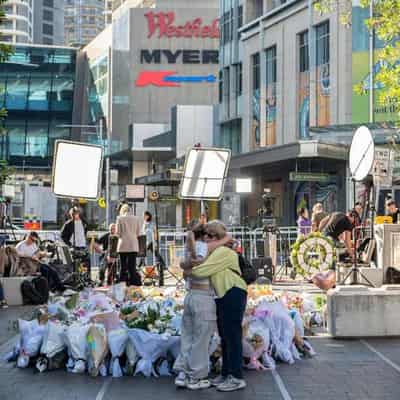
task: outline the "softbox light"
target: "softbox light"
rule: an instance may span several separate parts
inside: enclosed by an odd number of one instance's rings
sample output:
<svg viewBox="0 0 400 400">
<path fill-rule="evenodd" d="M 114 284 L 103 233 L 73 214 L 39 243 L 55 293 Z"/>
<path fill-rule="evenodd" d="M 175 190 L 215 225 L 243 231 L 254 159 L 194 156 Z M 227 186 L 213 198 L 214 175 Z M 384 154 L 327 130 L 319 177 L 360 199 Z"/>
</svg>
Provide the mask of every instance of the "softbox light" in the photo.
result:
<svg viewBox="0 0 400 400">
<path fill-rule="evenodd" d="M 81 198 L 89 200 L 97 200 L 100 193 L 100 188 L 103 154 L 103 150 L 101 146 L 91 145 L 68 141 L 58 140 L 55 144 L 55 149 L 53 162 L 52 189 L 55 195 L 59 197 L 74 198 Z"/>
<path fill-rule="evenodd" d="M 179 196 L 181 199 L 204 200 L 219 200 L 222 198 L 224 186 L 228 171 L 231 154 L 230 149 L 206 148 L 198 148 L 196 147 L 189 150 L 186 156 L 184 171 L 181 182 Z"/>
</svg>

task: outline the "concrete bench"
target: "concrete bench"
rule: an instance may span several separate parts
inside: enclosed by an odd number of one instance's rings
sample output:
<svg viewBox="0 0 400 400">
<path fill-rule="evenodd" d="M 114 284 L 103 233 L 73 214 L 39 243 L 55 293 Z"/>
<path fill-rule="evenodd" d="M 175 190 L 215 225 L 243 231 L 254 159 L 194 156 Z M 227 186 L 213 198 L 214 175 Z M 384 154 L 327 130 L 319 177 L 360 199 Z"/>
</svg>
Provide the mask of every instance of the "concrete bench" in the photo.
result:
<svg viewBox="0 0 400 400">
<path fill-rule="evenodd" d="M 385 285 L 379 288 L 370 288 L 362 286 L 338 286 L 337 288 L 329 290 L 327 295 L 328 331 L 333 337 L 341 338 L 348 337 L 371 337 L 400 336 L 400 318 L 398 318 L 400 307 L 400 285 Z"/>
<path fill-rule="evenodd" d="M 23 305 L 23 301 L 21 291 L 21 283 L 25 280 L 34 278 L 32 277 L 10 277 L 6 278 L 0 278 L 0 281 L 3 287 L 5 299 L 9 305 L 14 306 Z"/>
</svg>

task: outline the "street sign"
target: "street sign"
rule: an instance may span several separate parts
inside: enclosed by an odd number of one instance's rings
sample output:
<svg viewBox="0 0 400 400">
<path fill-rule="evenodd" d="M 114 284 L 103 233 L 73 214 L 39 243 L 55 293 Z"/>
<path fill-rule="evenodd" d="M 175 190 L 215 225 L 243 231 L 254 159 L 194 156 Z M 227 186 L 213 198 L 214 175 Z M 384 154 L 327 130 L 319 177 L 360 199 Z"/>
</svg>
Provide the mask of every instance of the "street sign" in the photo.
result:
<svg viewBox="0 0 400 400">
<path fill-rule="evenodd" d="M 145 197 L 145 186 L 143 185 L 126 185 L 126 198 L 130 200 L 139 201 L 143 201 Z"/>
<path fill-rule="evenodd" d="M 289 176 L 289 180 L 295 182 L 329 182 L 331 178 L 329 174 L 323 173 L 300 172 L 299 172 L 290 172 Z"/>
<path fill-rule="evenodd" d="M 394 164 L 394 152 L 387 148 L 375 148 L 375 154 L 373 168 L 373 172 L 374 184 L 383 187 L 391 187 L 392 185 L 393 174 Z"/>
</svg>

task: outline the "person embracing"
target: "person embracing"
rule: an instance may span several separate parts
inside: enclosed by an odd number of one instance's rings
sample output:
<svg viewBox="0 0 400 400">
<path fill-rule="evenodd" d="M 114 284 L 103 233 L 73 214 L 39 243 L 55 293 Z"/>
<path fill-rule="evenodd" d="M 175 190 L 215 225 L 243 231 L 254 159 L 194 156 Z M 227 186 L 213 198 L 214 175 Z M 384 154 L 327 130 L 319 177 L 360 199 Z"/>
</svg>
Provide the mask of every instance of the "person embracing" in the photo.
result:
<svg viewBox="0 0 400 400">
<path fill-rule="evenodd" d="M 239 390 L 246 387 L 246 383 L 243 378 L 242 365 L 243 352 L 242 345 L 242 323 L 245 311 L 247 299 L 247 286 L 241 275 L 237 253 L 227 247 L 218 247 L 213 251 L 201 265 L 193 268 L 192 277 L 201 279 L 209 278 L 216 294 L 216 300 L 217 322 L 218 332 L 221 339 L 222 357 L 222 366 L 221 375 L 211 380 L 211 384 L 216 387 L 218 391 L 227 392 Z M 212 221 L 207 226 L 205 236 L 207 244 L 209 245 L 226 237 L 226 228 L 220 221 Z"/>
<path fill-rule="evenodd" d="M 181 345 L 180 353 L 174 364 L 174 370 L 179 373 L 175 380 L 175 386 L 193 390 L 204 389 L 211 386 L 208 376 L 209 372 L 209 347 L 212 336 L 216 330 L 216 305 L 214 300 L 215 294 L 209 278 L 198 278 L 190 275 L 194 266 L 199 265 L 206 259 L 208 255 L 218 247 L 226 244 L 230 239 L 225 237 L 208 245 L 204 240 L 206 225 L 192 222 L 187 233 L 185 252 L 185 259 L 180 265 L 184 272 L 186 283 L 187 294 L 185 298 L 182 322 Z"/>
</svg>

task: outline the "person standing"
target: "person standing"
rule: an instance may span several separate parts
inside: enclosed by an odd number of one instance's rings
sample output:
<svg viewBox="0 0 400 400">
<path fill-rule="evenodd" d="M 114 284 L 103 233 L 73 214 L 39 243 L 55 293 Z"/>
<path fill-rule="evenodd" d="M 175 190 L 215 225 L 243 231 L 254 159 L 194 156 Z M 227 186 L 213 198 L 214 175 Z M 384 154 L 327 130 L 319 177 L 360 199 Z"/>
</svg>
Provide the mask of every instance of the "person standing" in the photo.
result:
<svg viewBox="0 0 400 400">
<path fill-rule="evenodd" d="M 108 285 L 112 285 L 115 277 L 116 271 L 116 262 L 118 255 L 117 251 L 116 253 L 117 247 L 118 238 L 116 235 L 116 224 L 112 223 L 109 227 L 109 231 L 96 240 L 95 247 L 96 251 L 101 253 L 100 266 L 99 274 L 100 286 L 103 286 L 105 279 L 106 272 L 108 272 L 107 283 Z"/>
<path fill-rule="evenodd" d="M 149 211 L 145 211 L 144 214 L 144 220 L 142 228 L 142 234 L 146 236 L 146 255 L 145 264 L 148 265 L 153 265 L 154 238 L 155 233 L 155 229 L 154 224 L 152 220 L 152 215 Z"/>
<path fill-rule="evenodd" d="M 86 236 L 87 230 L 87 226 L 86 222 L 82 220 L 80 210 L 77 206 L 70 209 L 70 218 L 63 226 L 61 230 L 61 237 L 64 242 L 69 246 L 79 250 L 83 250 L 87 248 Z"/>
<path fill-rule="evenodd" d="M 303 207 L 301 207 L 298 213 L 299 217 L 297 221 L 298 231 L 298 235 L 302 235 L 304 236 L 308 235 L 311 231 L 311 222 L 309 218 L 309 214 L 307 209 Z"/>
<path fill-rule="evenodd" d="M 328 214 L 324 211 L 322 203 L 317 203 L 313 206 L 312 213 L 311 224 L 311 228 L 312 232 L 318 232 L 319 230 L 319 225 L 320 223 Z"/>
<path fill-rule="evenodd" d="M 400 211 L 398 208 L 394 199 L 388 199 L 386 202 L 386 215 L 392 217 L 392 223 L 394 224 L 398 224 L 400 221 Z"/>
<path fill-rule="evenodd" d="M 117 227 L 116 232 L 118 239 L 117 251 L 119 254 L 121 262 L 121 267 L 120 280 L 128 283 L 127 285 L 141 286 L 141 279 L 140 275 L 136 270 L 136 259 L 139 248 L 138 237 L 141 233 L 141 222 L 139 218 L 131 214 L 131 211 L 129 205 L 123 204 L 120 209 L 119 215 L 116 222 Z"/>
<path fill-rule="evenodd" d="M 192 275 L 197 278 L 210 278 L 213 287 L 216 293 L 217 324 L 219 335 L 221 339 L 222 355 L 222 366 L 221 375 L 211 380 L 211 384 L 216 387 L 218 391 L 226 392 L 235 391 L 246 387 L 246 382 L 243 378 L 242 366 L 243 360 L 242 335 L 242 323 L 246 306 L 247 298 L 247 286 L 241 275 L 239 264 L 238 255 L 232 250 L 227 247 L 217 247 L 201 265 L 193 269 Z M 206 241 L 209 242 L 220 240 L 226 236 L 226 227 L 221 223 L 216 221 L 208 224 L 206 230 Z"/>
</svg>

